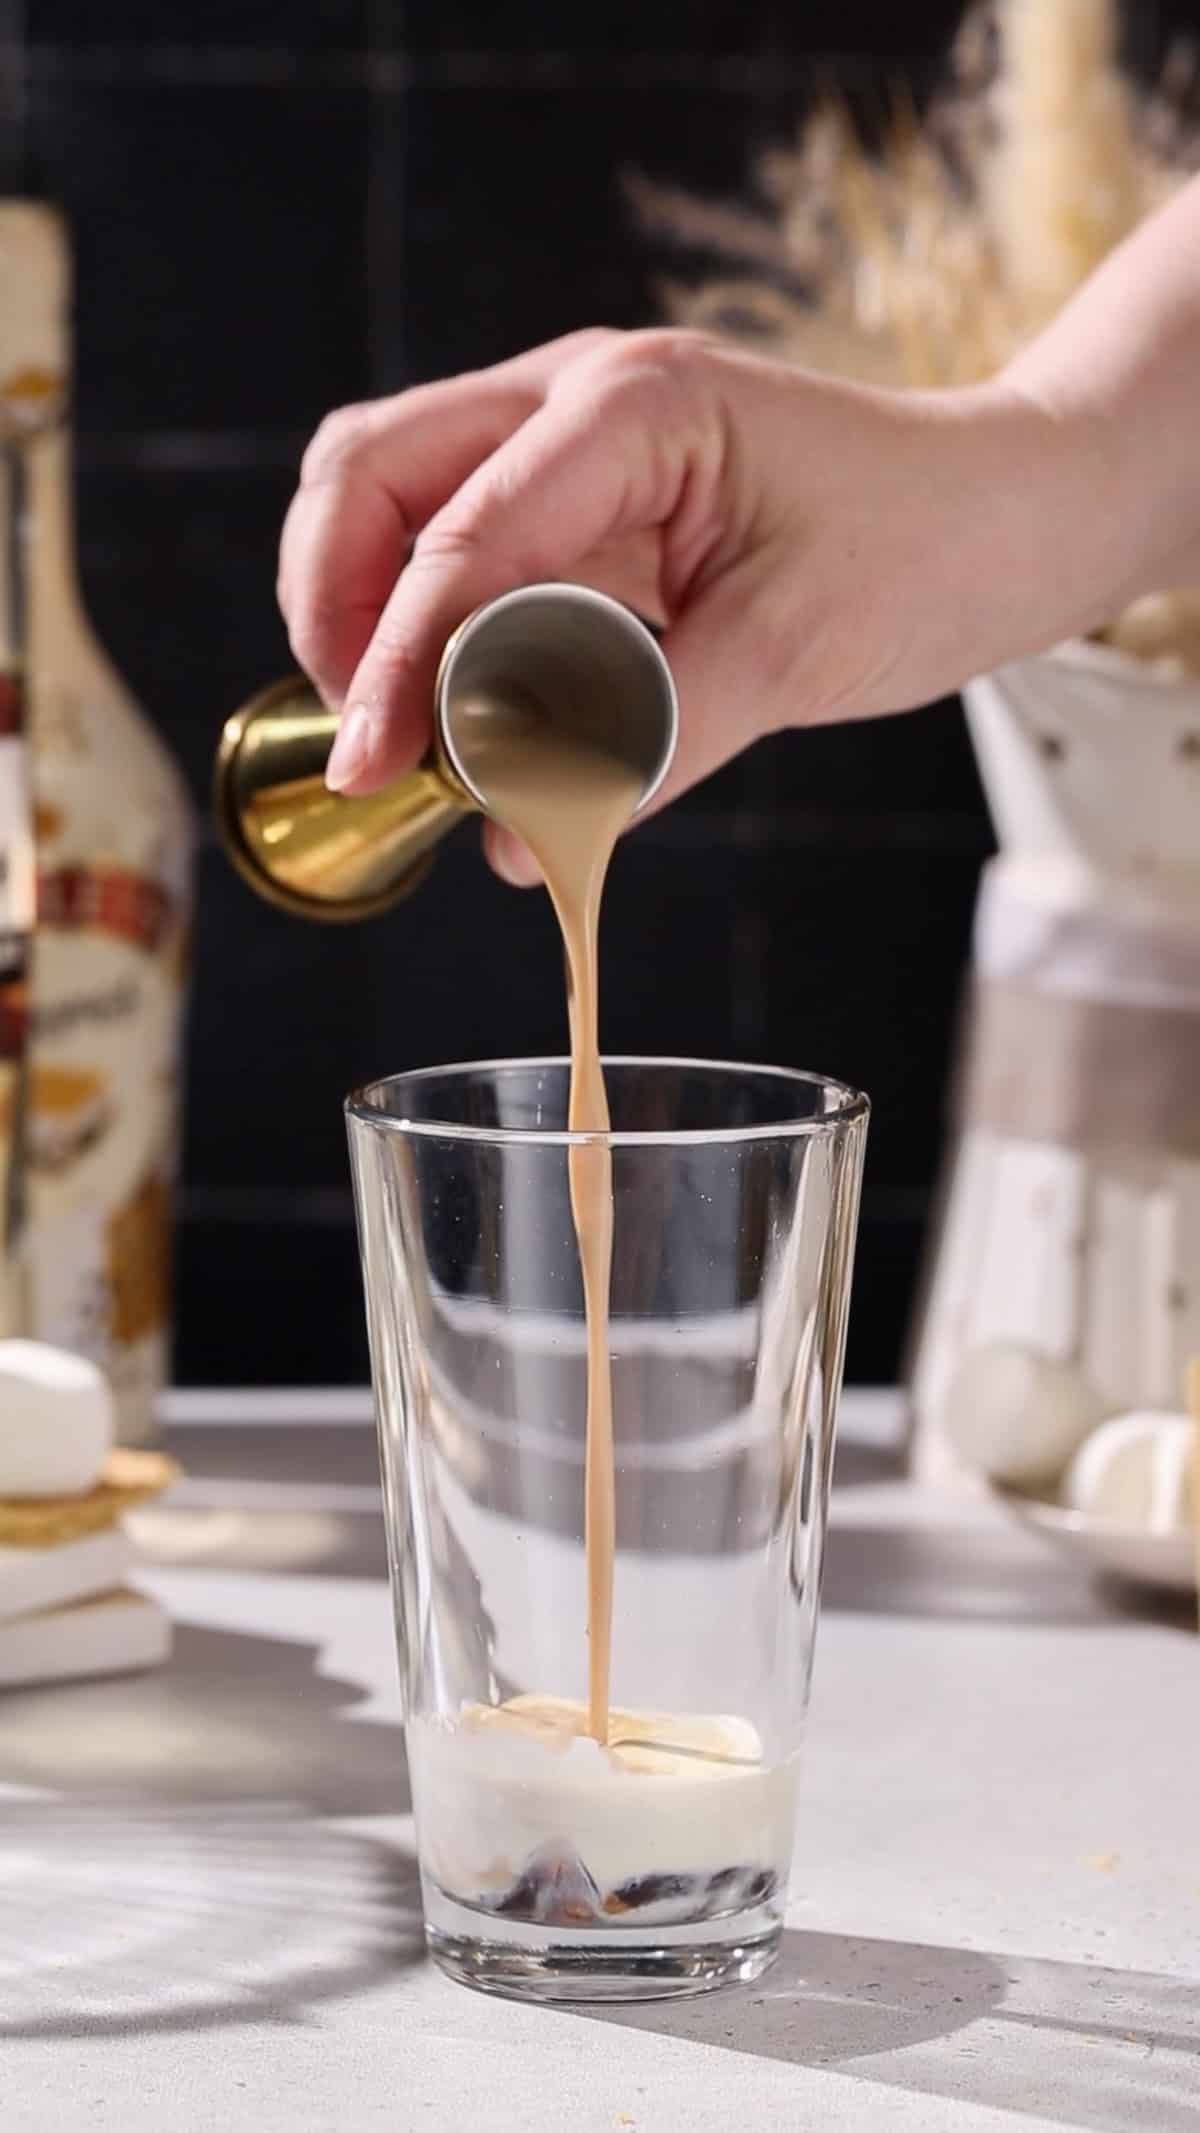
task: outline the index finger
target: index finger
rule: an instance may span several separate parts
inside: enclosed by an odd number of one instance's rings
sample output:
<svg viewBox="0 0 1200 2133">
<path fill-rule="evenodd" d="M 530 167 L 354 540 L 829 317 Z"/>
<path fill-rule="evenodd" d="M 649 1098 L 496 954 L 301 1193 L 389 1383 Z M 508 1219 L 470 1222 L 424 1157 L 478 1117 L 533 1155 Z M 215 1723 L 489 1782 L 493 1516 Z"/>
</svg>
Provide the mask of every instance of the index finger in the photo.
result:
<svg viewBox="0 0 1200 2133">
<path fill-rule="evenodd" d="M 535 349 L 491 369 L 417 387 L 387 399 L 338 410 L 322 424 L 305 454 L 298 488 L 283 528 L 277 590 L 296 657 L 330 701 L 340 702 L 418 532 L 481 462 L 536 409 L 557 370 L 609 334 L 594 328 Z"/>
<path fill-rule="evenodd" d="M 412 765 L 414 730 L 429 711 L 442 650 L 453 629 L 478 605 L 520 585 L 568 576 L 607 540 L 669 524 L 683 501 L 699 440 L 687 421 L 654 420 L 662 411 L 633 372 L 613 386 L 589 379 L 547 402 L 478 469 L 418 538 L 348 690 L 347 709 L 328 770 L 334 790 L 369 792 Z"/>
</svg>

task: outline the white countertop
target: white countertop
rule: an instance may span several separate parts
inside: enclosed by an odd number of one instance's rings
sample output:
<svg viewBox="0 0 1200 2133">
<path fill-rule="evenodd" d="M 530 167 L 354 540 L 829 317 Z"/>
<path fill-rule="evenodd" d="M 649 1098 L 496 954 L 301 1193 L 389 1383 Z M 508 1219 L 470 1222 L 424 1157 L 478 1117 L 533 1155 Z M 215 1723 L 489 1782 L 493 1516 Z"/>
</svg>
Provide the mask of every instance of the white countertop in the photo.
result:
<svg viewBox="0 0 1200 2133">
<path fill-rule="evenodd" d="M 0 2124 L 5 2132 L 210 2133 L 509 2128 L 526 2133 L 728 2133 L 729 2128 L 997 2133 L 1078 2127 L 1100 2133 L 1200 2133 L 1200 1665 L 1187 1613 L 1155 1613 L 1101 1591 L 990 1508 L 931 1500 L 895 1477 L 893 1404 L 877 1395 L 847 1398 L 785 1954 L 762 1982 L 688 2002 L 569 2014 L 488 2000 L 444 1982 L 422 1956 L 373 1452 L 365 1401 L 317 1395 L 177 1395 L 172 1422 L 191 1477 L 169 1507 L 145 1515 L 149 1587 L 180 1624 L 170 1669 L 140 1680 L 10 1694 L 0 1701 Z"/>
</svg>

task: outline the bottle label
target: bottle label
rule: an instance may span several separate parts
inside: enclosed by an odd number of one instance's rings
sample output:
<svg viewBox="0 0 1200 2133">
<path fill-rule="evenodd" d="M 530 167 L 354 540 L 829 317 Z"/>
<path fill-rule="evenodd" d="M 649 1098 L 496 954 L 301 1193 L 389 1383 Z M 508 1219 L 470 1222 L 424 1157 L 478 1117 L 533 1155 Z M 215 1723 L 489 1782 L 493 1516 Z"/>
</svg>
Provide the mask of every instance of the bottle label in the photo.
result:
<svg viewBox="0 0 1200 2133">
<path fill-rule="evenodd" d="M 23 1272 L 25 1194 L 23 1173 L 25 1062 L 28 1038 L 30 937 L 33 915 L 33 860 L 23 691 L 19 678 L 0 674 L 0 1336 L 22 1332 L 25 1295 Z"/>
<path fill-rule="evenodd" d="M 38 703 L 34 768 L 39 861 L 29 1069 L 28 1168 L 34 1333 L 37 1337 L 92 1355 L 114 1384 L 120 1433 L 128 1442 L 150 1435 L 169 1358 L 171 1202 L 178 1142 L 180 1072 L 179 1043 L 188 947 L 190 823 L 180 787 L 155 735 L 126 702 L 71 693 L 69 722 L 63 697 L 48 687 Z"/>
<path fill-rule="evenodd" d="M 37 925 L 62 930 L 91 929 L 108 934 L 152 955 L 159 949 L 170 927 L 172 915 L 169 897 L 161 884 L 124 869 L 77 866 L 40 870 L 37 879 Z"/>
<path fill-rule="evenodd" d="M 29 200 L 0 201 L 3 301 L 0 305 L 0 403 L 22 447 L 19 467 L 0 470 L 0 673 L 24 668 L 26 703 L 11 686 L 0 697 L 0 751 L 12 740 L 18 753 L 0 769 L 0 850 L 8 850 L 15 823 L 24 824 L 1 893 L 0 934 L 32 933 L 32 963 L 9 987 L 18 1029 L 30 1001 L 23 1059 L 10 1072 L 15 1081 L 17 1218 L 25 1222 L 20 1323 L 35 1336 L 93 1356 L 113 1381 L 119 1436 L 130 1441 L 150 1434 L 167 1363 L 167 1208 L 179 1131 L 179 1043 L 189 903 L 190 810 L 170 756 L 105 657 L 82 611 L 74 580 L 65 410 L 69 373 L 67 329 L 69 265 L 65 230 L 55 212 Z"/>
<path fill-rule="evenodd" d="M 34 856 L 27 744 L 24 731 L 24 696 L 20 678 L 0 673 L 0 933 L 27 934 L 33 927 L 35 896 Z"/>
<path fill-rule="evenodd" d="M 0 1065 L 14 1067 L 20 1063 L 25 1049 L 28 1021 L 27 1008 L 28 942 L 25 936 L 0 930 Z"/>
</svg>

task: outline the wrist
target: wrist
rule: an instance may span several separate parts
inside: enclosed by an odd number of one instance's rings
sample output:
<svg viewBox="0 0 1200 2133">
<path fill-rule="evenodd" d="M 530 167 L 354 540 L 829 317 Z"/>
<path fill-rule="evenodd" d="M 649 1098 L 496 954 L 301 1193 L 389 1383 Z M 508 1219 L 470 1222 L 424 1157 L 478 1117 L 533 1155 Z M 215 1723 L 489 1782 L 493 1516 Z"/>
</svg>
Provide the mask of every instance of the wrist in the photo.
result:
<svg viewBox="0 0 1200 2133">
<path fill-rule="evenodd" d="M 1023 374 L 1019 363 L 972 391 L 989 492 L 988 514 L 1003 531 L 1003 565 L 1010 579 L 1000 609 L 1012 646 L 1009 657 L 1043 650 L 1070 637 L 1085 635 L 1107 622 L 1139 588 L 1154 516 L 1125 424 L 1114 411 L 1048 390 L 1042 382 Z"/>
<path fill-rule="evenodd" d="M 1147 592 L 1165 591 L 1191 581 L 1200 569 L 1200 496 L 1185 439 L 1171 435 L 1169 414 L 1136 376 L 1115 378 L 1083 363 L 1050 366 L 1037 346 L 1013 362 L 996 386 L 1044 436 L 1046 464 L 1056 466 L 1055 487 L 1075 532 L 1057 567 L 1075 612 L 1071 633 L 1092 629 L 1112 619 L 1129 602 Z"/>
</svg>

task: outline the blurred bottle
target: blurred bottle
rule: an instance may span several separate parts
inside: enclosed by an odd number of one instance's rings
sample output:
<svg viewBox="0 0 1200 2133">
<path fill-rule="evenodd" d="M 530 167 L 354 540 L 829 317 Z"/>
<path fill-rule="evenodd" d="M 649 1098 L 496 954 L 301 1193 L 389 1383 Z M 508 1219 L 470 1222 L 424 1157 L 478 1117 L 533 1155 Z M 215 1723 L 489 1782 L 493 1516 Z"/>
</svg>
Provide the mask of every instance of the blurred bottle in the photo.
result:
<svg viewBox="0 0 1200 2133">
<path fill-rule="evenodd" d="M 27 1331 L 98 1360 L 113 1382 L 122 1439 L 149 1438 L 169 1359 L 171 1201 L 180 1126 L 180 1044 L 190 915 L 191 817 L 184 787 L 169 755 L 109 662 L 83 613 L 75 573 L 66 401 L 69 376 L 69 255 L 64 227 L 53 210 L 26 200 L 0 200 L 0 411 L 12 480 L 0 537 L 0 566 L 18 590 L 15 640 L 22 647 L 37 884 L 22 1127 L 17 1148 L 26 1222 Z"/>
<path fill-rule="evenodd" d="M 23 1330 L 28 1312 L 24 1163 L 29 984 L 32 955 L 35 896 L 32 798 L 29 772 L 23 631 L 26 608 L 19 545 L 10 537 L 22 510 L 24 468 L 18 447 L 0 433 L 0 546 L 0 1338 Z"/>
</svg>

